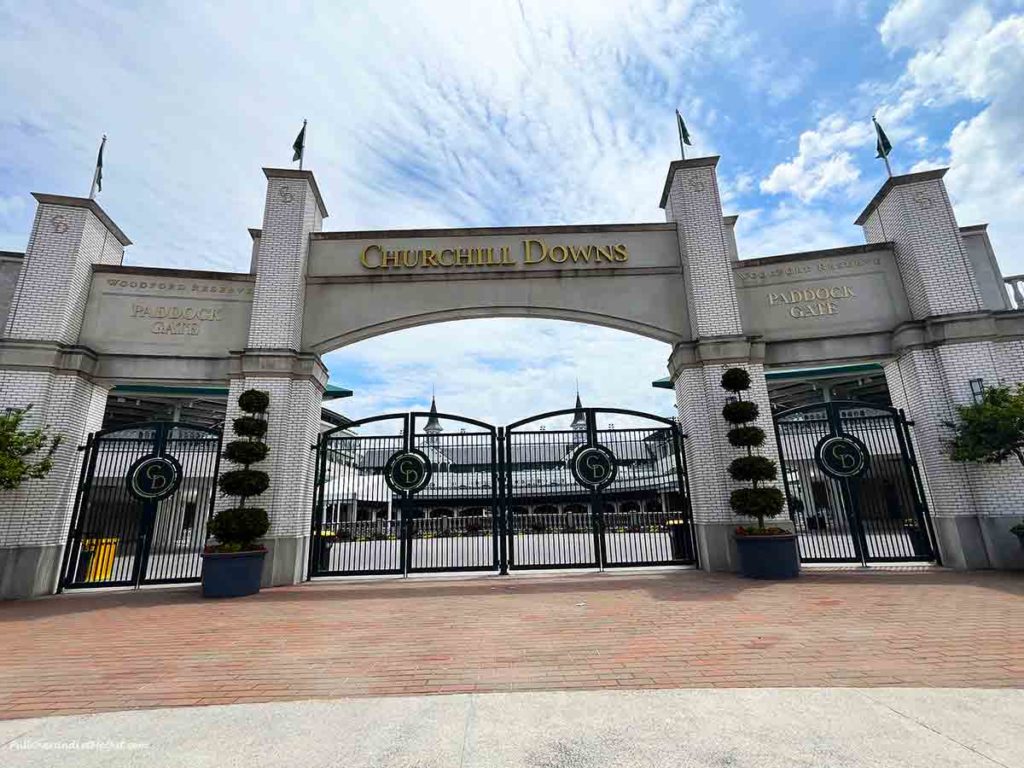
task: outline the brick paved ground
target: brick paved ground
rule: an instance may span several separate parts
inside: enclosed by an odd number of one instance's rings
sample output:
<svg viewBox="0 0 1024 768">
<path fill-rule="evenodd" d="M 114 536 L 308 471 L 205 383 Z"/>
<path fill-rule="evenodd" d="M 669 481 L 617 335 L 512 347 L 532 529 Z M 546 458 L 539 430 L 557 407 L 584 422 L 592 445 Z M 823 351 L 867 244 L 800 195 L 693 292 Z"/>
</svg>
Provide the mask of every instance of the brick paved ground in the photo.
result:
<svg viewBox="0 0 1024 768">
<path fill-rule="evenodd" d="M 255 597 L 231 601 L 203 601 L 194 588 L 133 593 L 79 594 L 0 605 L 0 718 L 148 707 L 372 695 L 552 689 L 784 686 L 862 686 L 1024 687 L 1024 574 L 918 570 L 906 572 L 808 572 L 794 583 L 757 583 L 730 576 L 671 570 L 648 573 L 317 584 L 267 590 Z"/>
</svg>

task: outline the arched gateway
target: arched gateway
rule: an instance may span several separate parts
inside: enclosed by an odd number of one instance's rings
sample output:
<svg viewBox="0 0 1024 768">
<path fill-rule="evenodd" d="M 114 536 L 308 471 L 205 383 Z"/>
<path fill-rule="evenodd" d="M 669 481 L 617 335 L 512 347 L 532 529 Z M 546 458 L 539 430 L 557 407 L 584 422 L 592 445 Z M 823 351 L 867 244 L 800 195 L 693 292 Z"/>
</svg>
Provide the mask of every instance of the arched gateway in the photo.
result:
<svg viewBox="0 0 1024 768">
<path fill-rule="evenodd" d="M 91 467 L 76 449 L 101 429 L 109 392 L 171 386 L 197 394 L 226 388 L 229 418 L 238 393 L 253 386 L 270 392 L 271 489 L 265 502 L 272 516 L 264 581 L 269 584 L 294 583 L 320 563 L 310 546 L 317 439 L 327 374 L 319 356 L 334 348 L 396 329 L 457 318 L 512 316 L 563 318 L 626 330 L 671 343 L 669 370 L 686 445 L 696 560 L 706 569 L 731 569 L 734 560 L 727 466 L 732 456 L 720 412 L 726 396 L 717 383 L 724 368 L 740 364 L 751 373 L 765 428 L 772 429 L 765 371 L 863 363 L 881 365 L 893 404 L 913 420 L 913 447 L 943 562 L 958 567 L 1013 567 L 1022 564 L 1008 529 L 1024 492 L 1024 479 L 1007 468 L 954 465 L 945 457 L 943 424 L 977 385 L 1024 380 L 1024 313 L 1012 307 L 983 228 L 958 226 L 938 170 L 887 179 L 859 219 L 866 245 L 738 261 L 731 217 L 722 217 L 714 157 L 672 162 L 661 197 L 667 224 L 331 233 L 322 231 L 326 210 L 312 172 L 268 168 L 263 228 L 253 231 L 253 256 L 249 273 L 222 273 L 121 266 L 128 239 L 94 200 L 37 193 L 38 209 L 26 254 L 0 254 L 0 408 L 32 407 L 30 421 L 51 425 L 67 437 L 49 477 L 0 494 L 0 592 L 4 597 L 48 593 L 56 587 L 78 489 Z"/>
</svg>

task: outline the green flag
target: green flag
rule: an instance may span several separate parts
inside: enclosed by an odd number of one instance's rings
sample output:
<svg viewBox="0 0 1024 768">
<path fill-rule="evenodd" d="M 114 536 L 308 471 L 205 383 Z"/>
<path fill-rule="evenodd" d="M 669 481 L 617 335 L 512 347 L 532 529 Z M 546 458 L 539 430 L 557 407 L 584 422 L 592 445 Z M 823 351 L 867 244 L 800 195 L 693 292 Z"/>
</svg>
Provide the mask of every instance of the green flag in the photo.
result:
<svg viewBox="0 0 1024 768">
<path fill-rule="evenodd" d="M 689 134 L 682 117 L 678 110 L 676 110 L 676 114 L 679 134 L 681 145 L 692 146 Z"/>
<path fill-rule="evenodd" d="M 303 120 L 303 126 L 293 144 L 293 161 L 299 161 L 301 165 L 304 153 L 304 149 L 306 125 L 306 120 Z"/>
<path fill-rule="evenodd" d="M 876 133 L 877 140 L 876 145 L 877 153 L 876 158 L 882 158 L 886 160 L 892 149 L 892 145 L 882 128 L 874 117 L 872 118 Z"/>
<path fill-rule="evenodd" d="M 102 181 L 103 159 L 104 148 L 107 136 L 103 134 L 97 158 L 96 165 L 89 194 L 89 199 L 93 199 L 97 191 L 102 191 Z"/>
</svg>

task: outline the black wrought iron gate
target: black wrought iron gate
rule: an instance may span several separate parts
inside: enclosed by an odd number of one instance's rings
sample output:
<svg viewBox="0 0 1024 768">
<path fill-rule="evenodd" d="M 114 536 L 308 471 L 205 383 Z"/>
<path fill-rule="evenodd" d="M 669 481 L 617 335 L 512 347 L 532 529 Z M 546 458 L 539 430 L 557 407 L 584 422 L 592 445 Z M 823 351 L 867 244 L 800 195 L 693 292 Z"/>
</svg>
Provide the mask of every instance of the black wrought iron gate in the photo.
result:
<svg viewBox="0 0 1024 768">
<path fill-rule="evenodd" d="M 791 517 L 797 531 L 801 559 L 805 562 L 858 562 L 865 565 L 874 562 L 929 561 L 937 559 L 933 530 L 910 436 L 910 425 L 902 411 L 854 401 L 833 401 L 786 410 L 774 415 L 782 472 Z"/>
<path fill-rule="evenodd" d="M 696 563 L 681 436 L 673 421 L 631 411 L 604 409 L 554 411 L 502 428 L 460 416 L 421 412 L 380 416 L 353 422 L 322 434 L 317 443 L 317 480 L 311 531 L 310 576 L 401 574 L 431 571 L 507 571 L 511 569 L 633 566 Z M 599 418 L 617 417 L 632 424 L 628 428 L 598 427 Z M 560 421 L 576 425 L 560 429 Z"/>
<path fill-rule="evenodd" d="M 72 588 L 194 582 L 201 578 L 201 553 L 206 540 L 206 525 L 214 505 L 221 444 L 221 432 L 202 426 L 176 422 L 146 422 L 93 433 L 82 448 L 84 454 L 74 511 L 63 562 L 61 588 Z"/>
</svg>

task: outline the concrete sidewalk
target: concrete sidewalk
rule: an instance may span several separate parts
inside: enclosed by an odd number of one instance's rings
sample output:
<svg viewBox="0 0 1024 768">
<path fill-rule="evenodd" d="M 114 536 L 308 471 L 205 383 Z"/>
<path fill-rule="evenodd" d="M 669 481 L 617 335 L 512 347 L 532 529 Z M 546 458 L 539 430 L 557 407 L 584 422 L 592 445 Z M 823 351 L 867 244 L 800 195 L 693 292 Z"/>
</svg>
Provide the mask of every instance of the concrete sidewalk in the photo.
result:
<svg viewBox="0 0 1024 768">
<path fill-rule="evenodd" d="M 734 768 L 884 766 L 935 768 L 1024 767 L 1024 690 L 881 689 L 827 689 L 762 689 L 523 693 L 374 698 L 163 709 L 0 722 L 0 764 L 7 766 L 182 766 L 188 768 L 246 766 L 343 766 L 347 768 L 528 766 L 542 768 L 730 766 Z"/>
</svg>

